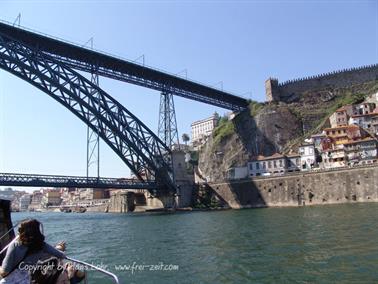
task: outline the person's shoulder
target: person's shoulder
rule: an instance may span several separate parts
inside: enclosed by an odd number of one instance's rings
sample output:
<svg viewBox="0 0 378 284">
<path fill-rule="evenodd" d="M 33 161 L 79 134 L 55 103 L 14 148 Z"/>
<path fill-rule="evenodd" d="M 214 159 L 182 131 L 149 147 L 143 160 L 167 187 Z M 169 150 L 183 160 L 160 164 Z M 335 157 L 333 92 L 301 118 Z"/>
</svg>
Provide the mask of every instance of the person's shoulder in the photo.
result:
<svg viewBox="0 0 378 284">
<path fill-rule="evenodd" d="M 61 258 L 65 258 L 65 254 L 62 252 L 58 250 L 57 249 L 46 242 L 44 242 L 43 250 L 48 253 L 54 256 Z"/>
<path fill-rule="evenodd" d="M 20 240 L 16 240 L 18 241 L 13 242 L 10 247 L 12 247 L 14 249 L 27 249 L 27 248 L 26 246 L 22 244 Z"/>
</svg>

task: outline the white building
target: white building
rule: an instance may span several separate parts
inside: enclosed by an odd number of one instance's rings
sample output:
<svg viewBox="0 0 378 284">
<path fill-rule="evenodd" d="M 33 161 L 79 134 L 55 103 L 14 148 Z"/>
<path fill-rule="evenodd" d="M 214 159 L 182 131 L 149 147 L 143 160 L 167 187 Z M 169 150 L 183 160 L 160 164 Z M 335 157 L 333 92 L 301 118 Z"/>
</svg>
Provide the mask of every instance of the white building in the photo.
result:
<svg viewBox="0 0 378 284">
<path fill-rule="evenodd" d="M 377 160 L 377 148 L 378 144 L 376 139 L 371 138 L 367 138 L 355 141 L 351 141 L 344 144 L 344 148 L 346 160 L 347 160 L 349 165 L 362 164 L 370 163 Z"/>
<path fill-rule="evenodd" d="M 231 180 L 242 179 L 247 178 L 248 176 L 248 171 L 247 167 L 233 167 L 229 169 L 228 168 L 227 175 L 227 179 Z"/>
<path fill-rule="evenodd" d="M 269 157 L 259 156 L 256 159 L 252 161 L 247 164 L 249 176 L 251 177 L 254 176 L 262 176 L 278 174 L 283 174 L 286 170 L 286 157 L 280 154 L 277 153 Z"/>
<path fill-rule="evenodd" d="M 299 147 L 299 153 L 301 156 L 301 170 L 309 170 L 316 166 L 316 157 L 315 148 L 314 144 L 304 144 Z"/>
<path fill-rule="evenodd" d="M 374 135 L 376 134 L 378 129 L 376 126 L 377 126 L 378 118 L 378 112 L 374 112 L 368 114 L 351 116 L 349 120 L 349 124 L 352 125 L 352 124 L 360 126 L 362 128 L 370 133 Z"/>
<path fill-rule="evenodd" d="M 191 125 L 191 129 L 192 143 L 194 143 L 199 142 L 212 134 L 213 129 L 217 126 L 219 118 L 219 116 L 216 112 L 214 115 L 206 119 L 201 120 L 193 122 Z"/>
<path fill-rule="evenodd" d="M 289 154 L 287 155 L 286 156 L 286 168 L 287 172 L 293 172 L 300 171 L 301 169 L 301 156 L 298 154 Z"/>
<path fill-rule="evenodd" d="M 325 150 L 321 153 L 322 159 L 321 168 L 330 169 L 334 168 L 345 167 L 346 165 L 345 156 L 345 152 L 343 147 L 337 147 L 339 148 Z"/>
<path fill-rule="evenodd" d="M 28 210 L 29 205 L 31 202 L 31 195 L 27 194 L 23 195 L 20 199 L 19 206 L 20 211 L 24 211 Z"/>
</svg>

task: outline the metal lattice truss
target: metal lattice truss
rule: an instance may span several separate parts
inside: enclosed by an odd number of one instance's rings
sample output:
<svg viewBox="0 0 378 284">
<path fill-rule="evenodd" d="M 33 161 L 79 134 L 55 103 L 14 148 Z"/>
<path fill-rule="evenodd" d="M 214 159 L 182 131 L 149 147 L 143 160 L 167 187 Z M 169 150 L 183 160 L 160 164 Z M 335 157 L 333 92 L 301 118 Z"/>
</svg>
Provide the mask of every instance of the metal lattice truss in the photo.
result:
<svg viewBox="0 0 378 284">
<path fill-rule="evenodd" d="M 137 178 L 142 181 L 155 180 L 162 188 L 174 192 L 176 188 L 173 179 L 173 173 L 170 149 L 148 128 L 135 116 L 117 101 L 93 83 L 63 63 L 56 60 L 49 55 L 38 50 L 34 50 L 9 37 L 0 34 L 0 68 L 5 70 L 28 82 L 44 92 L 63 105 L 89 126 L 94 131 L 98 134 L 126 164 Z"/>
<path fill-rule="evenodd" d="M 118 71 L 100 66 L 97 73 L 102 76 L 121 81 L 145 87 L 159 91 L 165 91 L 177 96 L 209 104 L 234 111 L 241 111 L 245 109 L 248 104 L 246 99 L 240 98 L 236 98 L 237 102 L 230 101 L 226 100 L 224 96 L 217 97 L 205 96 L 197 93 L 197 92 L 188 90 L 170 85 L 163 84 L 151 79 L 151 80 L 142 76 L 137 76 L 123 72 Z M 91 72 L 92 65 L 88 63 L 78 60 L 52 53 L 49 54 L 57 60 L 63 62 L 69 67 L 86 72 Z M 219 89 L 215 91 L 221 92 Z"/>
<path fill-rule="evenodd" d="M 171 147 L 175 144 L 179 145 L 178 133 L 176 117 L 173 96 L 171 93 L 166 92 L 162 92 L 160 99 L 159 119 L 158 130 L 158 135 L 161 140 L 164 141 L 165 145 Z"/>
<path fill-rule="evenodd" d="M 98 177 L 100 177 L 100 142 L 98 133 L 94 131 L 88 125 L 87 130 L 87 155 L 86 172 L 86 176 L 89 177 L 91 168 L 95 170 L 97 178 Z M 97 69 L 95 66 L 91 74 L 91 82 L 95 84 L 97 86 L 99 86 L 99 77 L 97 73 Z M 95 119 L 92 121 L 98 125 L 98 119 Z M 98 95 L 98 93 L 95 93 L 94 96 Z M 99 129 L 98 126 L 97 129 Z"/>
<path fill-rule="evenodd" d="M 118 178 L 101 178 L 93 177 L 65 176 L 43 175 L 20 174 L 8 173 L 0 173 L 0 183 L 2 186 L 45 187 L 63 187 L 86 188 L 99 188 L 103 189 L 108 188 L 115 189 L 113 188 L 122 189 L 150 189 L 152 190 L 156 188 L 155 182 L 151 181 L 141 181 L 133 179 Z"/>
</svg>

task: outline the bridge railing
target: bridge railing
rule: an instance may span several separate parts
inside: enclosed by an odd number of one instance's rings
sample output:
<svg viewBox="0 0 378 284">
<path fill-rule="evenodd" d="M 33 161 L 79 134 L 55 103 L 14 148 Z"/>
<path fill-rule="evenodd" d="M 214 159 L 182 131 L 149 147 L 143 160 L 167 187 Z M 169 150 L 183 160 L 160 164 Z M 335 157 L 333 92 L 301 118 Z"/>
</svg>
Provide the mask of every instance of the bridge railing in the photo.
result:
<svg viewBox="0 0 378 284">
<path fill-rule="evenodd" d="M 136 179 L 120 178 L 106 178 L 88 177 L 72 176 L 50 175 L 24 174 L 10 173 L 0 173 L 0 186 L 28 186 L 37 187 L 41 186 L 62 187 L 93 188 L 136 188 L 151 189 L 156 187 L 155 181 L 142 182 Z"/>
<path fill-rule="evenodd" d="M 215 88 L 214 85 L 207 84 L 187 77 L 180 76 L 176 73 L 171 72 L 163 69 L 154 67 L 147 64 L 141 64 L 135 61 L 126 58 L 119 55 L 117 55 L 94 48 L 89 48 L 83 44 L 79 44 L 70 40 L 68 40 L 55 36 L 21 25 L 16 25 L 18 26 L 14 28 L 19 28 L 23 30 L 37 34 L 43 36 L 75 46 L 81 48 L 91 51 L 97 52 L 117 59 L 125 61 L 132 64 L 138 65 L 142 67 L 161 72 L 171 76 L 204 86 L 219 91 L 235 96 L 242 97 L 240 98 L 248 99 L 241 95 L 237 95 L 236 93 L 224 90 L 223 88 Z M 10 26 L 15 26 L 11 22 L 4 20 L 0 19 L 0 23 L 1 22 Z"/>
</svg>

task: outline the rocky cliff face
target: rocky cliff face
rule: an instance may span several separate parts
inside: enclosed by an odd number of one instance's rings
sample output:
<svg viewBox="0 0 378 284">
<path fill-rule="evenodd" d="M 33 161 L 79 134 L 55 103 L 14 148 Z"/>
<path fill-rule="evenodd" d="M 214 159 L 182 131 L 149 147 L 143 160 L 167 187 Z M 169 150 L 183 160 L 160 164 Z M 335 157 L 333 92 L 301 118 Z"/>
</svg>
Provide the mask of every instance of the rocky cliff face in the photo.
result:
<svg viewBox="0 0 378 284">
<path fill-rule="evenodd" d="M 232 123 L 234 130 L 232 134 L 225 137 L 217 143 L 214 143 L 214 137 L 211 137 L 202 149 L 199 156 L 199 166 L 204 175 L 212 180 L 221 180 L 230 167 L 245 165 L 253 156 L 262 155 L 271 155 L 277 152 L 281 152 L 286 144 L 291 140 L 302 134 L 302 125 L 299 119 L 292 113 L 287 105 L 278 105 L 272 104 L 263 106 L 255 117 L 252 117 L 248 111 L 243 112 L 228 123 Z"/>
<path fill-rule="evenodd" d="M 318 132 L 327 125 L 327 118 L 338 108 L 347 104 L 363 101 L 366 96 L 378 92 L 378 80 L 341 89 L 327 89 L 304 92 L 294 101 L 290 103 L 251 104 L 249 109 L 239 114 L 232 120 L 221 124 L 200 151 L 199 156 L 199 167 L 202 173 L 208 180 L 217 181 L 223 180 L 228 169 L 232 167 L 245 166 L 248 161 L 258 155 L 268 156 L 277 152 L 284 153 L 295 151 L 304 138 Z"/>
</svg>

